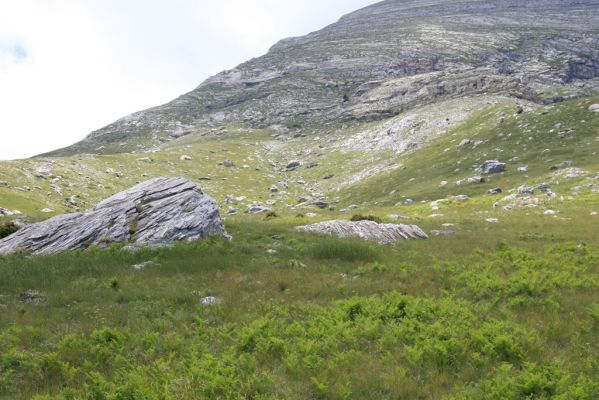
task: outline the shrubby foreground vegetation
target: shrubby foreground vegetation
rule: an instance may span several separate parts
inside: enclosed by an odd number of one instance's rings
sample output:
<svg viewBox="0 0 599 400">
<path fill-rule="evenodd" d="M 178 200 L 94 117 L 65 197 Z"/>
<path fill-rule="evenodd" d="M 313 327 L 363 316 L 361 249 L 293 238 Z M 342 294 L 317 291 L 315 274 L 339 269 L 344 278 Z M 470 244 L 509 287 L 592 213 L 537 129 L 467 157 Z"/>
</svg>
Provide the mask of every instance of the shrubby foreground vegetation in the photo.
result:
<svg viewBox="0 0 599 400">
<path fill-rule="evenodd" d="M 318 237 L 294 233 L 293 226 L 304 221 L 289 217 L 231 219 L 226 224 L 235 241 L 210 240 L 163 249 L 128 253 L 116 247 L 33 258 L 20 254 L 0 258 L 0 399 L 319 399 L 595 399 L 599 397 L 599 252 L 592 218 L 581 217 L 570 223 L 522 213 L 517 212 L 492 229 L 485 224 L 464 221 L 468 228 L 456 237 L 443 237 L 385 247 L 361 241 Z M 214 295 L 219 302 L 203 306 L 201 299 Z M 578 227 L 565 231 L 564 222 Z"/>
</svg>

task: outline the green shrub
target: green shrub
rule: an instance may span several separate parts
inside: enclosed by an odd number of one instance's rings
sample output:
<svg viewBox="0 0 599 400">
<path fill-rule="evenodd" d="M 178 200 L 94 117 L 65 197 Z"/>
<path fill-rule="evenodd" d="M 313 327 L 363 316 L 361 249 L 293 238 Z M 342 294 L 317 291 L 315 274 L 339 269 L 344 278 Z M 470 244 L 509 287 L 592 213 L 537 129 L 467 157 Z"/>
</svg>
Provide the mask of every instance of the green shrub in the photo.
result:
<svg viewBox="0 0 599 400">
<path fill-rule="evenodd" d="M 368 215 L 356 214 L 352 216 L 351 221 L 372 221 L 377 223 L 381 223 L 383 222 L 381 218 L 373 215 Z"/>
<path fill-rule="evenodd" d="M 0 239 L 2 239 L 11 235 L 16 232 L 20 229 L 16 224 L 11 221 L 8 221 L 0 223 Z"/>
</svg>

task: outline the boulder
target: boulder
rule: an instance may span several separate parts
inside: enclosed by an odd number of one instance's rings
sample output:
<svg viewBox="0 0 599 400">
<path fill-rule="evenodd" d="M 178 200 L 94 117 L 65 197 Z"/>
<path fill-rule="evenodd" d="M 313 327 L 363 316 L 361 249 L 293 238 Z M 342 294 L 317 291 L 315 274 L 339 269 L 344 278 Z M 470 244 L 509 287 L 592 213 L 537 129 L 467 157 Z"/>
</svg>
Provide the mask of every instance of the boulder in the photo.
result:
<svg viewBox="0 0 599 400">
<path fill-rule="evenodd" d="M 178 241 L 192 241 L 212 235 L 228 236 L 221 219 L 216 202 L 211 198 L 205 195 L 197 185 L 183 178 L 154 178 L 113 196 L 101 202 L 93 209 L 85 212 L 60 215 L 39 223 L 27 226 L 16 233 L 0 241 L 0 253 L 10 253 L 20 249 L 25 249 L 35 255 L 52 253 L 74 249 L 82 249 L 94 245 L 106 245 L 112 243 L 133 243 L 137 246 L 162 245 Z"/>
<path fill-rule="evenodd" d="M 245 213 L 249 214 L 253 214 L 266 213 L 271 211 L 271 209 L 261 204 L 252 204 L 247 207 Z"/>
<path fill-rule="evenodd" d="M 290 171 L 292 171 L 298 168 L 302 165 L 302 162 L 298 160 L 296 160 L 288 162 L 285 168 L 285 170 Z"/>
<path fill-rule="evenodd" d="M 388 224 L 380 224 L 373 221 L 353 221 L 337 220 L 323 222 L 310 225 L 302 226 L 295 228 L 299 232 L 312 233 L 345 238 L 348 237 L 354 237 L 377 242 L 380 244 L 391 245 L 400 240 L 421 239 L 428 239 L 426 233 L 416 225 Z"/>
<path fill-rule="evenodd" d="M 506 167 L 506 164 L 496 160 L 486 160 L 480 168 L 480 172 L 484 174 L 488 174 L 504 172 Z"/>
</svg>

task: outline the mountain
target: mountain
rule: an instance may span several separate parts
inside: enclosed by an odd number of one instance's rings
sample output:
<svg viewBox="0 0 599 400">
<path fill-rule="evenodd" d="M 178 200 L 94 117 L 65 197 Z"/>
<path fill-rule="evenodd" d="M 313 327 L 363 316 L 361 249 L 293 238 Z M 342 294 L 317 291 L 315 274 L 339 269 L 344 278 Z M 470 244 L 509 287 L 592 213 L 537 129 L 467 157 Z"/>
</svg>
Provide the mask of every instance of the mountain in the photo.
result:
<svg viewBox="0 0 599 400">
<path fill-rule="evenodd" d="M 374 210 L 464 195 L 488 204 L 487 190 L 499 188 L 516 193 L 521 185 L 559 184 L 565 194 L 581 185 L 592 192 L 599 172 L 597 127 L 599 123 L 599 1 L 584 0 L 484 1 L 415 0 L 411 1 L 384 1 L 342 17 L 337 23 L 303 37 L 281 40 L 265 55 L 210 78 L 194 90 L 165 105 L 130 115 L 92 134 L 73 146 L 31 159 L 0 163 L 0 213 L 19 211 L 35 219 L 87 209 L 107 197 L 148 179 L 164 176 L 183 176 L 197 183 L 220 204 L 222 213 L 238 213 L 248 210 L 272 210 L 282 215 L 311 214 L 328 215 L 339 210 Z M 483 177 L 479 167 L 491 159 L 507 164 L 504 172 Z"/>
<path fill-rule="evenodd" d="M 238 126 L 282 132 L 289 130 L 303 134 L 323 135 L 339 129 L 339 124 L 354 124 L 361 121 L 381 121 L 428 104 L 480 94 L 499 94 L 546 104 L 591 93 L 598 86 L 594 78 L 599 77 L 599 3 L 595 0 L 501 0 L 492 2 L 475 0 L 387 0 L 346 15 L 336 23 L 306 36 L 286 39 L 274 45 L 267 54 L 210 78 L 195 89 L 164 105 L 132 114 L 92 133 L 82 141 L 70 147 L 52 152 L 46 156 L 60 156 L 84 153 L 104 154 L 155 150 L 164 143 L 191 134 L 212 135 L 225 127 Z"/>
</svg>

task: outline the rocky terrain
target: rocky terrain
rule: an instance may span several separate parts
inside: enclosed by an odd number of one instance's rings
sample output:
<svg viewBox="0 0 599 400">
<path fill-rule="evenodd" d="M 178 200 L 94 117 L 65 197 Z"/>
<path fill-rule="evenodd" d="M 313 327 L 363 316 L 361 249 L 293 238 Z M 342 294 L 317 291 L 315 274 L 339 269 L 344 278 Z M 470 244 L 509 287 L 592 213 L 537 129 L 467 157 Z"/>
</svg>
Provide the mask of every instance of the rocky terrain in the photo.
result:
<svg viewBox="0 0 599 400">
<path fill-rule="evenodd" d="M 68 148 L 48 154 L 53 156 L 86 153 L 104 154 L 131 151 L 142 152 L 153 151 L 165 143 L 189 134 L 215 135 L 227 126 L 268 129 L 275 134 L 329 136 L 340 128 L 339 124 L 353 125 L 358 121 L 380 121 L 428 104 L 481 94 L 501 94 L 545 104 L 590 93 L 598 86 L 594 78 L 599 77 L 599 6 L 595 0 L 540 0 L 528 1 L 504 0 L 493 2 L 474 0 L 455 2 L 414 0 L 410 1 L 383 1 L 343 17 L 336 23 L 304 37 L 285 39 L 273 46 L 267 54 L 212 77 L 190 92 L 165 105 L 133 114 L 90 134 L 85 140 Z"/>
</svg>

